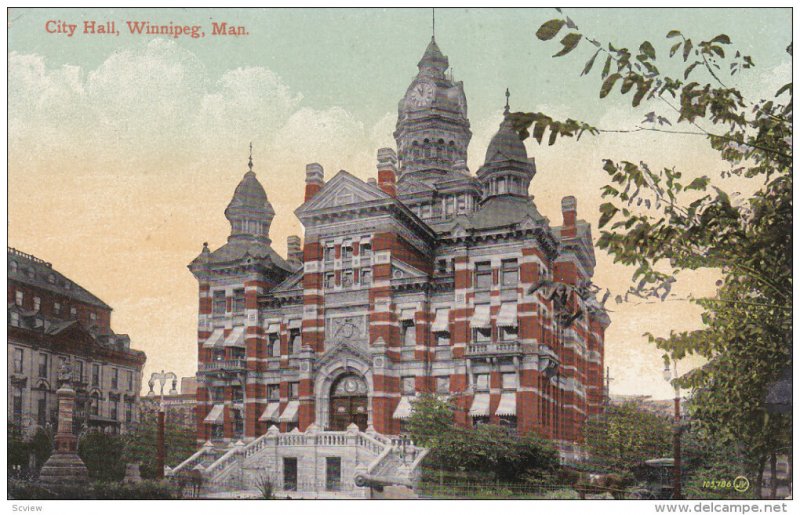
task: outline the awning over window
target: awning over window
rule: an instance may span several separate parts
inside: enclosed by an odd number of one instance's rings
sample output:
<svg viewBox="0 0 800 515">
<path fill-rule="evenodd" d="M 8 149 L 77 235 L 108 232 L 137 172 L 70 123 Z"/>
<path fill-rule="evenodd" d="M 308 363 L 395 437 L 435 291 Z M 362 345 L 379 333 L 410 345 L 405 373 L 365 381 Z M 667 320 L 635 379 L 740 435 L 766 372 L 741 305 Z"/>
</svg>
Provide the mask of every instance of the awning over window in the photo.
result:
<svg viewBox="0 0 800 515">
<path fill-rule="evenodd" d="M 473 317 L 470 321 L 471 328 L 476 329 L 487 329 L 491 328 L 490 309 L 489 304 L 479 304 L 475 306 Z"/>
<path fill-rule="evenodd" d="M 266 331 L 267 334 L 276 334 L 280 332 L 280 324 L 276 322 L 269 324 Z"/>
<path fill-rule="evenodd" d="M 489 416 L 490 398 L 489 393 L 479 393 L 475 395 L 472 404 L 469 414 L 472 417 L 480 417 Z"/>
<path fill-rule="evenodd" d="M 443 308 L 441 309 L 437 309 L 436 312 L 435 319 L 432 326 L 431 331 L 435 333 L 440 332 L 449 332 L 449 325 L 448 321 L 449 313 L 449 308 Z"/>
<path fill-rule="evenodd" d="M 503 302 L 501 306 L 496 322 L 497 327 L 517 327 L 517 307 L 516 303 L 510 302 Z"/>
<path fill-rule="evenodd" d="M 279 422 L 279 403 L 274 402 L 268 404 L 266 408 L 258 420 L 261 422 Z"/>
<path fill-rule="evenodd" d="M 204 343 L 203 346 L 205 348 L 212 348 L 220 346 L 223 342 L 224 338 L 223 337 L 223 328 L 219 328 L 214 330 Z"/>
<path fill-rule="evenodd" d="M 503 392 L 500 397 L 500 401 L 495 413 L 498 416 L 516 416 L 516 392 Z"/>
<path fill-rule="evenodd" d="M 216 404 L 209 413 L 204 420 L 204 423 L 216 425 L 223 424 L 224 412 L 224 404 Z"/>
<path fill-rule="evenodd" d="M 412 309 L 403 309 L 401 310 L 400 319 L 402 321 L 410 320 L 414 321 L 414 317 L 415 309 L 411 308 Z"/>
<path fill-rule="evenodd" d="M 293 400 L 288 403 L 284 409 L 283 413 L 280 415 L 279 420 L 281 422 L 298 422 L 298 417 L 299 401 Z"/>
<path fill-rule="evenodd" d="M 402 396 L 399 403 L 393 414 L 393 419 L 402 420 L 406 420 L 411 416 L 412 412 L 412 408 L 410 400 L 407 396 Z"/>
<path fill-rule="evenodd" d="M 228 347 L 232 346 L 241 347 L 245 347 L 244 334 L 245 326 L 236 326 L 231 332 L 225 340 L 224 346 Z"/>
<path fill-rule="evenodd" d="M 289 329 L 297 329 L 301 328 L 302 323 L 302 319 L 293 319 L 289 321 L 288 326 Z"/>
</svg>

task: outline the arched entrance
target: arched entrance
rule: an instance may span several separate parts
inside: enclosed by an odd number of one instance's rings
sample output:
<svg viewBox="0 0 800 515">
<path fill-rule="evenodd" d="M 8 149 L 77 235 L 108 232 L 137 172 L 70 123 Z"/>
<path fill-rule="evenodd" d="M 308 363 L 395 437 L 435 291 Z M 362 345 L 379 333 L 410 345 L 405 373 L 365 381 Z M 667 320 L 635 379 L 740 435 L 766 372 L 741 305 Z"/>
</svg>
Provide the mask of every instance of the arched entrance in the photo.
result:
<svg viewBox="0 0 800 515">
<path fill-rule="evenodd" d="M 346 374 L 337 379 L 331 387 L 330 404 L 330 429 L 336 431 L 343 431 L 353 422 L 362 430 L 366 430 L 368 421 L 368 393 L 367 384 L 361 376 L 354 374 Z"/>
</svg>

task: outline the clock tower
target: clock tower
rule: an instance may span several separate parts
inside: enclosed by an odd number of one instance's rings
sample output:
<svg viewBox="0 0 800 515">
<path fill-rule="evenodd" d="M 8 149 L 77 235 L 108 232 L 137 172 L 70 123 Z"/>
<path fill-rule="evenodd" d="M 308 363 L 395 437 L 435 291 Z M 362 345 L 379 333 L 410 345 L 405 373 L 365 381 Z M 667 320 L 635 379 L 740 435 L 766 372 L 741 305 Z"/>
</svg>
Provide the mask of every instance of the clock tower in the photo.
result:
<svg viewBox="0 0 800 515">
<path fill-rule="evenodd" d="M 394 135 L 396 140 L 400 165 L 400 183 L 411 178 L 433 185 L 455 168 L 457 163 L 466 162 L 468 146 L 471 136 L 467 114 L 467 106 L 462 83 L 453 81 L 452 73 L 446 74 L 449 65 L 447 57 L 442 54 L 433 36 L 418 66 L 419 70 L 399 104 L 397 125 Z"/>
</svg>

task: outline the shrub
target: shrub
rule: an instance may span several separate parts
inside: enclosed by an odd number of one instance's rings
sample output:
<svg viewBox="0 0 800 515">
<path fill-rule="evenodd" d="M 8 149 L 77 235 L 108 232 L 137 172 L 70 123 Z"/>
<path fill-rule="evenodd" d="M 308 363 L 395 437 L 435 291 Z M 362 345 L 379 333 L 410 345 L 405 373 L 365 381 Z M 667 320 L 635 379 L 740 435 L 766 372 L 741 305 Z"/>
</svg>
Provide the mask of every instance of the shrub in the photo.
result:
<svg viewBox="0 0 800 515">
<path fill-rule="evenodd" d="M 87 468 L 90 479 L 98 481 L 119 481 L 124 478 L 125 470 L 125 463 L 123 459 L 124 442 L 121 436 L 95 431 L 88 431 L 80 437 L 78 445 L 78 453 Z"/>
<path fill-rule="evenodd" d="M 25 500 L 85 500 L 90 499 L 113 500 L 152 500 L 179 499 L 181 495 L 180 490 L 165 482 L 145 481 L 134 484 L 124 484 L 117 482 L 104 481 L 93 483 L 87 486 L 68 486 L 46 487 L 37 482 L 18 480 L 8 480 L 8 495 L 10 499 Z"/>
</svg>

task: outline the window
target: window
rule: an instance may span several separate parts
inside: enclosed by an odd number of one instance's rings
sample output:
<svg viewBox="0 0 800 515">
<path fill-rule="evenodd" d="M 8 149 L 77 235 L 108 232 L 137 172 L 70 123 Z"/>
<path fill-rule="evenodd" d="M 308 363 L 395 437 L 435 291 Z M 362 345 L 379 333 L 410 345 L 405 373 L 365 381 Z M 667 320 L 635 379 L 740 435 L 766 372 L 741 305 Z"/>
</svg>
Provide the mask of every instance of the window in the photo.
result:
<svg viewBox="0 0 800 515">
<path fill-rule="evenodd" d="M 78 317 L 77 316 L 77 310 L 75 307 L 71 307 L 70 310 L 70 316 L 74 318 Z"/>
<path fill-rule="evenodd" d="M 403 320 L 401 323 L 401 334 L 403 345 L 408 346 L 414 346 L 416 343 L 416 331 L 415 326 L 413 320 Z"/>
<path fill-rule="evenodd" d="M 15 296 L 15 302 L 17 306 L 22 306 L 24 301 L 24 292 L 17 290 Z"/>
<path fill-rule="evenodd" d="M 240 403 L 244 402 L 244 393 L 242 388 L 240 387 L 232 387 L 232 401 L 235 403 Z"/>
<path fill-rule="evenodd" d="M 33 302 L 33 307 L 34 311 L 39 311 L 41 306 L 41 298 L 39 297 L 34 297 Z"/>
<path fill-rule="evenodd" d="M 500 327 L 499 330 L 500 341 L 506 341 L 515 340 L 518 335 L 518 327 Z"/>
<path fill-rule="evenodd" d="M 74 372 L 73 374 L 77 381 L 79 382 L 83 382 L 84 378 L 84 363 L 81 361 L 76 361 L 77 368 Z"/>
<path fill-rule="evenodd" d="M 324 261 L 327 262 L 332 262 L 334 258 L 334 247 L 332 246 L 326 246 L 324 250 Z"/>
<path fill-rule="evenodd" d="M 490 290 L 492 283 L 492 277 L 491 264 L 488 262 L 483 262 L 481 263 L 477 263 L 475 269 L 475 290 Z"/>
<path fill-rule="evenodd" d="M 48 377 L 48 354 L 39 354 L 39 377 L 46 378 Z"/>
<path fill-rule="evenodd" d="M 96 313 L 92 312 L 90 314 L 90 321 L 92 322 L 96 322 L 97 318 L 97 317 Z"/>
<path fill-rule="evenodd" d="M 298 461 L 296 457 L 283 457 L 283 490 L 288 491 L 297 491 L 298 464 Z"/>
<path fill-rule="evenodd" d="M 342 245 L 341 250 L 341 256 L 343 260 L 348 260 L 352 259 L 353 255 L 353 248 L 351 243 L 346 243 Z"/>
<path fill-rule="evenodd" d="M 267 384 L 267 399 L 270 401 L 280 401 L 280 389 L 279 384 Z"/>
<path fill-rule="evenodd" d="M 245 310 L 245 289 L 234 289 L 233 312 L 236 313 L 243 313 Z"/>
<path fill-rule="evenodd" d="M 342 273 L 342 287 L 347 288 L 352 287 L 353 285 L 353 270 L 344 270 Z"/>
<path fill-rule="evenodd" d="M 218 315 L 225 314 L 226 310 L 226 299 L 224 290 L 213 291 L 213 297 L 212 312 L 214 315 Z"/>
<path fill-rule="evenodd" d="M 517 260 L 504 260 L 502 263 L 502 278 L 501 283 L 503 287 L 515 287 L 518 285 L 519 277 L 519 269 L 517 264 Z"/>
<path fill-rule="evenodd" d="M 372 250 L 371 247 L 371 243 L 362 243 L 360 246 L 359 251 L 362 258 L 367 258 L 371 257 Z"/>
<path fill-rule="evenodd" d="M 476 391 L 489 391 L 489 374 L 475 374 L 474 378 L 475 380 L 474 386 Z"/>
<path fill-rule="evenodd" d="M 58 368 L 56 369 L 57 373 L 61 373 L 59 372 L 65 367 L 67 360 L 65 357 L 60 357 L 58 361 Z"/>
<path fill-rule="evenodd" d="M 134 380 L 133 371 L 126 371 L 127 383 L 127 390 L 129 391 L 133 391 L 134 389 Z"/>
<path fill-rule="evenodd" d="M 268 355 L 272 357 L 280 357 L 280 336 L 276 333 L 270 333 L 268 336 Z"/>
<path fill-rule="evenodd" d="M 22 409 L 22 392 L 21 388 L 17 387 L 13 387 L 13 393 L 12 406 L 14 418 L 14 423 L 18 425 L 21 423 Z"/>
<path fill-rule="evenodd" d="M 237 409 L 233 411 L 234 425 L 233 430 L 235 438 L 242 438 L 244 431 L 244 420 L 242 416 L 242 411 Z"/>
<path fill-rule="evenodd" d="M 497 190 L 498 194 L 503 194 L 507 192 L 506 185 L 506 179 L 504 178 L 499 178 L 497 182 Z"/>
<path fill-rule="evenodd" d="M 54 302 L 53 307 L 54 314 L 59 315 L 61 312 L 61 303 L 59 302 Z"/>
<path fill-rule="evenodd" d="M 401 391 L 402 395 L 406 395 L 411 396 L 415 395 L 416 388 L 415 385 L 415 376 L 409 376 L 401 378 Z"/>
<path fill-rule="evenodd" d="M 91 414 L 95 416 L 99 416 L 100 410 L 100 406 L 101 398 L 99 393 L 95 392 L 91 394 Z"/>
<path fill-rule="evenodd" d="M 20 317 L 19 313 L 15 311 L 11 311 L 10 316 L 10 321 L 11 325 L 15 327 L 19 327 L 20 325 Z"/>
<path fill-rule="evenodd" d="M 289 384 L 288 382 L 289 390 L 289 399 L 291 399 L 295 400 L 299 398 L 299 382 L 290 382 Z"/>
<path fill-rule="evenodd" d="M 225 360 L 225 351 L 222 349 L 214 349 L 212 356 L 212 359 L 215 361 L 220 362 Z"/>
<path fill-rule="evenodd" d="M 473 329 L 473 342 L 478 343 L 486 343 L 491 342 L 491 328 L 481 328 L 479 329 Z"/>
<path fill-rule="evenodd" d="M 24 357 L 24 350 L 16 348 L 14 350 L 14 373 L 23 373 Z"/>
<path fill-rule="evenodd" d="M 330 272 L 325 274 L 324 281 L 324 288 L 329 289 L 330 289 L 334 288 L 335 284 L 335 274 L 332 272 Z"/>
<path fill-rule="evenodd" d="M 56 280 L 55 275 L 51 273 L 48 277 L 48 282 L 52 284 L 55 284 Z"/>
<path fill-rule="evenodd" d="M 221 424 L 214 424 L 213 426 L 212 424 L 211 435 L 211 439 L 214 440 L 221 440 L 224 436 L 224 426 Z"/>
<path fill-rule="evenodd" d="M 450 376 L 440 376 L 436 378 L 436 392 L 439 394 L 449 394 L 450 388 Z"/>
<path fill-rule="evenodd" d="M 129 424 L 132 423 L 133 419 L 133 403 L 131 402 L 126 402 L 125 405 L 125 422 Z"/>
<path fill-rule="evenodd" d="M 99 364 L 92 364 L 92 386 L 100 386 L 101 373 L 101 369 Z"/>
<path fill-rule="evenodd" d="M 111 388 L 116 390 L 117 388 L 118 390 L 119 370 L 116 368 L 112 368 L 111 371 Z"/>
<path fill-rule="evenodd" d="M 450 344 L 450 337 L 449 333 L 442 332 L 438 332 L 435 336 L 436 340 L 436 345 L 439 346 L 449 346 Z"/>
<path fill-rule="evenodd" d="M 211 391 L 211 400 L 216 403 L 220 402 L 224 402 L 225 398 L 224 391 L 224 387 L 221 386 L 217 387 L 213 387 Z"/>
<path fill-rule="evenodd" d="M 501 377 L 502 377 L 502 388 L 505 390 L 515 390 L 517 387 L 517 374 L 512 372 L 513 373 L 503 373 Z"/>
<path fill-rule="evenodd" d="M 37 401 L 37 422 L 40 427 L 45 427 L 47 423 L 47 402 L 44 392 L 40 398 Z"/>
<path fill-rule="evenodd" d="M 118 407 L 119 401 L 115 400 L 112 400 L 110 404 L 110 418 L 114 420 L 118 420 Z"/>
<path fill-rule="evenodd" d="M 372 282 L 372 270 L 370 269 L 363 269 L 361 272 L 361 284 L 364 285 L 370 285 Z"/>
<path fill-rule="evenodd" d="M 300 328 L 290 329 L 289 339 L 290 341 L 290 354 L 296 354 L 300 352 L 302 343 L 302 338 Z"/>
<path fill-rule="evenodd" d="M 16 273 L 18 269 L 18 265 L 17 262 L 13 261 L 11 261 L 10 264 L 10 269 L 11 273 Z"/>
<path fill-rule="evenodd" d="M 326 465 L 326 469 L 325 478 L 327 491 L 339 491 L 341 488 L 341 457 L 325 457 Z"/>
</svg>

